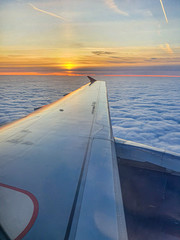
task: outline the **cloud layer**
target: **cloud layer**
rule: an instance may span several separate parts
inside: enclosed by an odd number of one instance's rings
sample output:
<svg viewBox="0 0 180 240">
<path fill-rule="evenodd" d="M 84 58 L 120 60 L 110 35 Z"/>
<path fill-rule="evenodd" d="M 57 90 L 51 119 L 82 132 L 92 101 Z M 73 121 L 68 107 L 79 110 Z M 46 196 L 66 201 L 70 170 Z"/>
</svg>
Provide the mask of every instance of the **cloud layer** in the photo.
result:
<svg viewBox="0 0 180 240">
<path fill-rule="evenodd" d="M 180 88 L 180 84 L 179 79 L 163 78 L 141 78 L 136 77 L 132 78 L 120 78 L 108 79 L 109 99 L 114 136 L 149 145 L 180 153 L 180 98 L 179 94 Z"/>
</svg>

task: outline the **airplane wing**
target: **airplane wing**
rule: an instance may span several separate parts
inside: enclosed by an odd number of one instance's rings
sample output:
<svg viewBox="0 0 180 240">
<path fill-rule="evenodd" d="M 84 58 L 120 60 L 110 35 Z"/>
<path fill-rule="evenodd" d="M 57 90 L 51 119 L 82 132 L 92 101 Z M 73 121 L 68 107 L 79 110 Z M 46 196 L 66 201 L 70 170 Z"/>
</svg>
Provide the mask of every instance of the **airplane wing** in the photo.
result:
<svg viewBox="0 0 180 240">
<path fill-rule="evenodd" d="M 152 240 L 156 239 L 161 240 L 180 240 L 180 155 L 178 154 L 140 144 L 122 139 L 115 138 L 115 145 L 117 157 L 118 167 L 121 184 L 125 215 L 127 227 L 128 237 L 129 240 Z"/>
<path fill-rule="evenodd" d="M 90 83 L 55 102 L 38 110 L 24 118 L 1 128 L 0 133 L 0 154 L 0 240 L 14 239 L 41 240 L 57 239 L 68 240 L 128 240 L 180 240 L 180 155 L 153 148 L 121 139 L 113 138 L 105 83 L 89 77 Z"/>
<path fill-rule="evenodd" d="M 84 240 L 105 240 L 109 239 L 118 240 L 127 240 L 127 235 L 118 169 L 117 165 L 115 148 L 110 119 L 105 82 L 95 80 L 90 78 L 91 83 L 86 85 L 55 102 L 38 110 L 24 118 L 0 128 L 0 140 L 1 144 L 0 151 L 0 219 L 1 228 L 0 235 L 0 239 L 15 239 L 36 240 L 45 239 Z"/>
</svg>

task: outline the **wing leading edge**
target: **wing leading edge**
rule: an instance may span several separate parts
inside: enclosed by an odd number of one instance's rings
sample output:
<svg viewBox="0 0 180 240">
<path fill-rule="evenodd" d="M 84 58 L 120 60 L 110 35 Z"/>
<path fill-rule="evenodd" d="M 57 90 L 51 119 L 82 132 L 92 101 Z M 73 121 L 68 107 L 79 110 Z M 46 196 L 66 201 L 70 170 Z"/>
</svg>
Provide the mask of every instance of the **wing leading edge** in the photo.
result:
<svg viewBox="0 0 180 240">
<path fill-rule="evenodd" d="M 5 208 L 0 204 L 0 219 L 1 225 L 4 230 L 11 239 L 74 239 L 78 240 L 99 239 L 118 239 L 127 240 L 127 234 L 121 192 L 117 167 L 115 150 L 110 121 L 105 83 L 101 81 L 96 81 L 91 84 L 87 84 L 79 89 L 50 105 L 40 109 L 25 118 L 3 127 L 0 130 L 1 147 L 0 151 L 1 183 L 0 201 L 4 203 Z M 31 209 L 25 212 L 25 209 Z"/>
</svg>

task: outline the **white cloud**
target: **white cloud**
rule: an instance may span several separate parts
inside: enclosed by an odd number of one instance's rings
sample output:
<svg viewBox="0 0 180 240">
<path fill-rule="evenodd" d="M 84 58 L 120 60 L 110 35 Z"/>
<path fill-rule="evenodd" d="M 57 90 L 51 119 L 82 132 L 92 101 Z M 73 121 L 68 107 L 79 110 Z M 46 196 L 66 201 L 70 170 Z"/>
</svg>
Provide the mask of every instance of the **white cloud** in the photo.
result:
<svg viewBox="0 0 180 240">
<path fill-rule="evenodd" d="M 173 54 L 173 50 L 172 49 L 168 43 L 164 44 L 162 44 L 159 46 L 160 48 L 161 49 L 167 53 L 172 54 Z"/>
<path fill-rule="evenodd" d="M 115 11 L 116 13 L 126 16 L 130 15 L 128 13 L 120 9 L 119 9 L 114 0 L 105 0 L 106 5 L 111 9 Z"/>
</svg>

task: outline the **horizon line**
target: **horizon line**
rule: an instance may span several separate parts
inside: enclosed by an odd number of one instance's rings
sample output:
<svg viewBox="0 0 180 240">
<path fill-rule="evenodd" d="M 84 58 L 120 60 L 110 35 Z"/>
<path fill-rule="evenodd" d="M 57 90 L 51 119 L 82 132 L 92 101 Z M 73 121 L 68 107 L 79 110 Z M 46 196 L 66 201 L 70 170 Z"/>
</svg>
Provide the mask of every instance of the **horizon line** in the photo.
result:
<svg viewBox="0 0 180 240">
<path fill-rule="evenodd" d="M 85 73 L 75 73 L 69 72 L 59 73 L 53 72 L 55 73 L 46 73 L 28 72 L 2 72 L 1 71 L 0 76 L 89 76 L 87 75 L 96 76 L 112 76 L 117 77 L 115 76 L 124 77 L 167 77 L 180 78 L 180 75 L 176 75 L 160 74 L 107 74 Z"/>
</svg>

